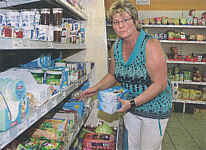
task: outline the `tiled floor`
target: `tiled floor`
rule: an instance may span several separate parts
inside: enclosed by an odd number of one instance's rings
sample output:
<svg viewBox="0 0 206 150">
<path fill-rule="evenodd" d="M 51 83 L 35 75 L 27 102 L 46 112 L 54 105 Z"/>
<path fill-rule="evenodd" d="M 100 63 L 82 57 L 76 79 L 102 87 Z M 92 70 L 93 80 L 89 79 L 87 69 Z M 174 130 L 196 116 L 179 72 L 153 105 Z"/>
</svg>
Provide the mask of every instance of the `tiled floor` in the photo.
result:
<svg viewBox="0 0 206 150">
<path fill-rule="evenodd" d="M 162 150 L 206 150 L 206 113 L 191 114 L 185 113 L 172 113 L 172 115 L 168 123 L 168 124 L 164 138 L 163 143 Z"/>
</svg>

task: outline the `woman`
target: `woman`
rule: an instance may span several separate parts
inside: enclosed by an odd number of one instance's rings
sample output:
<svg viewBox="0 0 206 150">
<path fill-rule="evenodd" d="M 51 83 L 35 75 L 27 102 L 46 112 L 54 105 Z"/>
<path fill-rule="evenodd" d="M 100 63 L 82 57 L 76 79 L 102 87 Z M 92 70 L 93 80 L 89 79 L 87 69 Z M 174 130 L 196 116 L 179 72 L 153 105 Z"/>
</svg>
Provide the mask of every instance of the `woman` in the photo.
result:
<svg viewBox="0 0 206 150">
<path fill-rule="evenodd" d="M 114 30 L 120 39 L 113 45 L 111 52 L 111 62 L 110 71 L 99 83 L 82 93 L 82 98 L 96 94 L 99 90 L 103 90 L 112 87 L 118 82 L 125 88 L 130 91 L 128 99 L 126 100 L 119 99 L 123 106 L 117 112 L 127 112 L 124 117 L 125 126 L 128 132 L 128 144 L 129 150 L 161 150 L 161 145 L 164 133 L 171 111 L 172 104 L 171 101 L 171 89 L 168 82 L 166 59 L 164 53 L 158 40 L 153 39 L 142 30 L 136 28 L 137 19 L 137 12 L 134 6 L 132 6 L 128 1 L 115 1 L 111 7 L 109 13 L 110 18 Z"/>
</svg>

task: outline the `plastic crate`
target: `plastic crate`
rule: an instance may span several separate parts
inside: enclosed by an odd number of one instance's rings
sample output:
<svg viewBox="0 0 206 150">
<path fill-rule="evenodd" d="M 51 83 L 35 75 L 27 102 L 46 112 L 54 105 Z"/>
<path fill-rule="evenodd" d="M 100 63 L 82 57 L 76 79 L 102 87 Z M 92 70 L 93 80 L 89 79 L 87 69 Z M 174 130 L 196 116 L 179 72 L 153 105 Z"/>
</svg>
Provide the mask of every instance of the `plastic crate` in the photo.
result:
<svg viewBox="0 0 206 150">
<path fill-rule="evenodd" d="M 92 133 L 88 133 L 83 140 L 83 150 L 115 150 L 115 143 L 114 136 L 109 134 L 102 134 Z"/>
</svg>

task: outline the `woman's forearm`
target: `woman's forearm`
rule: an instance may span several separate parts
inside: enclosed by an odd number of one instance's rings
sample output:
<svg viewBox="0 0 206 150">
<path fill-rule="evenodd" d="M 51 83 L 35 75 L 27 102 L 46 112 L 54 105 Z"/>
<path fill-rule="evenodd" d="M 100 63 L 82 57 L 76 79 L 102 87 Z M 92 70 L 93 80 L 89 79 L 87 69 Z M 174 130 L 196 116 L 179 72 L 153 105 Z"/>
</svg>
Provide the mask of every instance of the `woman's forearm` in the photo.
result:
<svg viewBox="0 0 206 150">
<path fill-rule="evenodd" d="M 106 74 L 102 80 L 97 83 L 94 87 L 99 91 L 100 90 L 102 90 L 113 87 L 117 82 L 117 81 L 114 76 L 115 75 L 113 75 L 109 73 L 107 74 Z"/>
</svg>

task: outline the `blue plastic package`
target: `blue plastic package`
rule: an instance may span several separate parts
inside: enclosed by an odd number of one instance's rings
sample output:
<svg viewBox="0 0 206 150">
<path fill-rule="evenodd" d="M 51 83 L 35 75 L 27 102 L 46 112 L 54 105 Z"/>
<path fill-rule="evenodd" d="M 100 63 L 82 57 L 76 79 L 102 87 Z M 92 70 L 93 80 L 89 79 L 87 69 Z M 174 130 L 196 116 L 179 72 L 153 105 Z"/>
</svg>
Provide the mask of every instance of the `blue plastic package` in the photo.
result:
<svg viewBox="0 0 206 150">
<path fill-rule="evenodd" d="M 98 99 L 99 103 L 98 105 L 98 109 L 104 112 L 111 114 L 115 113 L 117 110 L 121 108 L 121 104 L 118 99 L 119 96 L 122 99 L 126 99 L 128 92 L 128 90 L 124 88 L 119 86 L 116 86 L 105 90 L 103 90 L 98 92 Z"/>
</svg>

